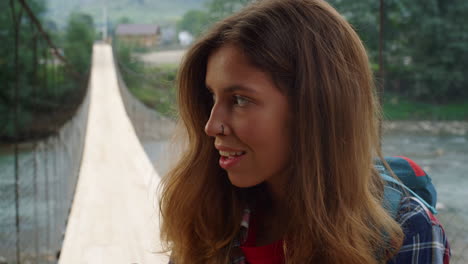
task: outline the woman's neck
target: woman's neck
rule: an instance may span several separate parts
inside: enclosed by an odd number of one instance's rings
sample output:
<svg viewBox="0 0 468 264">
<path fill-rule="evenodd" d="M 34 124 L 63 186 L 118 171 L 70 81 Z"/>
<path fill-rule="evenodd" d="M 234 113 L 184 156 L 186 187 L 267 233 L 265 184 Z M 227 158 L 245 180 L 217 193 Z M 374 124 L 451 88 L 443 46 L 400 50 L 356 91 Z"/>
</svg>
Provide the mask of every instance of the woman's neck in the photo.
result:
<svg viewBox="0 0 468 264">
<path fill-rule="evenodd" d="M 288 219 L 285 217 L 286 213 L 276 211 L 276 210 L 263 210 L 261 215 L 257 221 L 257 231 L 255 245 L 258 246 L 262 246 L 267 245 L 279 240 L 283 239 L 286 232 L 286 228 Z"/>
<path fill-rule="evenodd" d="M 286 194 L 286 182 L 287 184 L 285 173 L 281 173 L 281 174 L 271 177 L 266 183 L 266 187 L 271 197 L 272 202 L 274 203 L 276 207 L 277 207 L 284 203 L 283 201 L 284 201 Z"/>
<path fill-rule="evenodd" d="M 286 232 L 287 227 L 289 222 L 289 213 L 285 204 L 284 199 L 276 194 L 272 193 L 268 187 L 267 192 L 263 198 L 266 199 L 261 199 L 257 205 L 256 212 L 254 217 L 257 217 L 256 221 L 257 223 L 257 233 L 256 246 L 261 246 L 270 244 L 274 242 L 283 238 Z"/>
</svg>

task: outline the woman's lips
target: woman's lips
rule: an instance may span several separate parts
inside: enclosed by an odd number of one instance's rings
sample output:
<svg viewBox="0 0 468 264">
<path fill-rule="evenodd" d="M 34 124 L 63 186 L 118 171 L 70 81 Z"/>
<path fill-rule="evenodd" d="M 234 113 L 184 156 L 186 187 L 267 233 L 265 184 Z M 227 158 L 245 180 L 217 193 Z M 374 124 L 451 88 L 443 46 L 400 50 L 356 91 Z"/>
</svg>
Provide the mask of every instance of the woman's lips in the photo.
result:
<svg viewBox="0 0 468 264">
<path fill-rule="evenodd" d="M 221 167 L 222 168 L 226 170 L 233 167 L 234 166 L 240 162 L 243 157 L 244 157 L 245 153 L 244 154 L 236 156 L 228 156 L 230 157 L 225 156 L 221 156 L 219 160 L 219 164 Z"/>
</svg>

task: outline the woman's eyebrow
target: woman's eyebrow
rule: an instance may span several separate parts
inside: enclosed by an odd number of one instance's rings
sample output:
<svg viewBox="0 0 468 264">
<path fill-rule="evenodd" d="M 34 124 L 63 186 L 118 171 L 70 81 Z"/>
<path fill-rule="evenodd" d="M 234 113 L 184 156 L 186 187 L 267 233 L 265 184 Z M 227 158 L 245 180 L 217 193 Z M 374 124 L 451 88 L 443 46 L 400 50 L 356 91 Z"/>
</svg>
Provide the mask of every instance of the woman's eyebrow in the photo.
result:
<svg viewBox="0 0 468 264">
<path fill-rule="evenodd" d="M 233 86 L 229 86 L 221 90 L 224 92 L 228 93 L 232 93 L 236 92 L 241 91 L 253 94 L 257 94 L 258 92 L 251 88 L 243 85 L 231 85 Z M 208 90 L 213 93 L 213 90 L 210 86 L 206 85 L 205 85 Z"/>
</svg>

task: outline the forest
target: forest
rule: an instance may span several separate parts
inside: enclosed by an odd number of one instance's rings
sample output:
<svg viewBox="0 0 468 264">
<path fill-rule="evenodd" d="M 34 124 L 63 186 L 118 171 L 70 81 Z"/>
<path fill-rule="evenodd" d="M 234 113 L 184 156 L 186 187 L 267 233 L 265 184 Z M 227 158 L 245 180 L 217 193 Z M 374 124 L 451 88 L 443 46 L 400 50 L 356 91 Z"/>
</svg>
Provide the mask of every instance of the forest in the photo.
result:
<svg viewBox="0 0 468 264">
<path fill-rule="evenodd" d="M 72 13 L 69 17 L 65 29 L 59 30 L 45 15 L 46 7 L 44 1 L 38 0 L 0 1 L 0 8 L 0 26 L 0 80 L 2 84 L 0 91 L 0 141 L 10 142 L 43 137 L 51 134 L 73 115 L 75 110 L 81 102 L 86 90 L 93 42 L 95 41 L 95 32 L 93 18 L 88 15 L 80 13 Z"/>
</svg>

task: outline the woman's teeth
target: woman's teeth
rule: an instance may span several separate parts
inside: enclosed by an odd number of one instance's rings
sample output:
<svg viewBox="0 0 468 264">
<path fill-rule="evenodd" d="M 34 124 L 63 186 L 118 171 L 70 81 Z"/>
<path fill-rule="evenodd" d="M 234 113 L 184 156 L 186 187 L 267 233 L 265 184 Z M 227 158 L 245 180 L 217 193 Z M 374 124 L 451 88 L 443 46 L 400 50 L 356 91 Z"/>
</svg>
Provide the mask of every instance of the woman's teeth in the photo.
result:
<svg viewBox="0 0 468 264">
<path fill-rule="evenodd" d="M 230 157 L 239 156 L 244 154 L 246 153 L 242 151 L 240 152 L 231 152 L 223 151 L 219 151 L 219 154 L 222 156 L 226 157 Z"/>
</svg>

